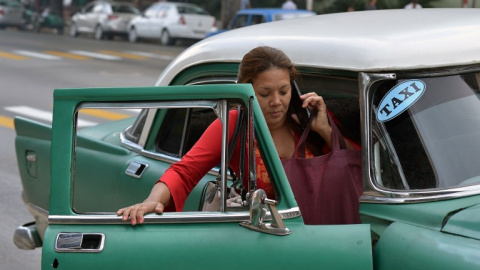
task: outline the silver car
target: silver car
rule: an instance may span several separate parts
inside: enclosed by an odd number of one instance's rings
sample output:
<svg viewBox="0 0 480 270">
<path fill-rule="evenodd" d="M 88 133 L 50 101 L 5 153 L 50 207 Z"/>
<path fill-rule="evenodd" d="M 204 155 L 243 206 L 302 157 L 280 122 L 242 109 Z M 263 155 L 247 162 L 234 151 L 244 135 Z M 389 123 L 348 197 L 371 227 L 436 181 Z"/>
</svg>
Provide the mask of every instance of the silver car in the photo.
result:
<svg viewBox="0 0 480 270">
<path fill-rule="evenodd" d="M 70 30 L 70 35 L 74 37 L 81 33 L 93 33 L 95 38 L 99 41 L 105 37 L 111 39 L 116 35 L 127 35 L 127 26 L 132 18 L 140 14 L 140 12 L 133 4 L 128 3 L 101 1 L 94 1 L 85 6 L 81 11 L 72 16 Z"/>
<path fill-rule="evenodd" d="M 24 11 L 25 13 L 25 8 L 21 2 L 14 0 L 0 0 L 0 29 L 11 26 L 16 27 L 22 30 L 24 29 L 25 22 L 23 17 Z"/>
<path fill-rule="evenodd" d="M 129 42 L 137 42 L 139 38 L 154 38 L 159 39 L 163 45 L 174 45 L 177 39 L 198 40 L 203 39 L 206 33 L 214 28 L 216 23 L 215 17 L 211 16 L 205 9 L 193 4 L 167 2 L 157 3 L 150 6 L 142 15 L 135 18 L 131 21 L 128 28 Z"/>
</svg>

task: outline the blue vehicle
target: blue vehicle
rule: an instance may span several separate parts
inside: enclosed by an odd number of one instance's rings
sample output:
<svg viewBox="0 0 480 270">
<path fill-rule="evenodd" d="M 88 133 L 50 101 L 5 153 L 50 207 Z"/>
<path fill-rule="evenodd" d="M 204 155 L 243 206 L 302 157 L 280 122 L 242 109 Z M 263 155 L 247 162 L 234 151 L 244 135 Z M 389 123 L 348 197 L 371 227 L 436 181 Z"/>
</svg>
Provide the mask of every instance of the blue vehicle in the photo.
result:
<svg viewBox="0 0 480 270">
<path fill-rule="evenodd" d="M 294 10 L 289 10 L 277 8 L 255 8 L 253 9 L 247 9 L 239 10 L 235 15 L 231 21 L 227 29 L 224 29 L 212 32 L 208 32 L 206 35 L 206 38 L 226 31 L 247 26 L 263 23 L 296 18 L 312 16 L 316 15 L 316 13 L 312 11 L 300 9 Z"/>
</svg>

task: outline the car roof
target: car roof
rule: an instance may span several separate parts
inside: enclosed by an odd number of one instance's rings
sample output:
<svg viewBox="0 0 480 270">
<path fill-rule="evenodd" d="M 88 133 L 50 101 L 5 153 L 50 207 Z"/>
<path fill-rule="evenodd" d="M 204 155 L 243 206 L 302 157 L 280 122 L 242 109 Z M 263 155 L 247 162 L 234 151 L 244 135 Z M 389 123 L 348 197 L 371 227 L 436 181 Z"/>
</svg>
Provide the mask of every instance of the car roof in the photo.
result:
<svg viewBox="0 0 480 270">
<path fill-rule="evenodd" d="M 254 47 L 265 45 L 280 49 L 286 53 L 297 66 L 343 70 L 373 72 L 436 68 L 450 66 L 460 66 L 480 63 L 480 9 L 460 9 L 382 10 L 350 12 L 322 15 L 255 25 L 226 32 L 206 39 L 193 45 L 181 54 L 166 68 L 157 81 L 157 85 L 168 85 L 175 75 L 188 67 L 204 63 L 220 62 L 239 63 L 244 55 Z"/>
</svg>

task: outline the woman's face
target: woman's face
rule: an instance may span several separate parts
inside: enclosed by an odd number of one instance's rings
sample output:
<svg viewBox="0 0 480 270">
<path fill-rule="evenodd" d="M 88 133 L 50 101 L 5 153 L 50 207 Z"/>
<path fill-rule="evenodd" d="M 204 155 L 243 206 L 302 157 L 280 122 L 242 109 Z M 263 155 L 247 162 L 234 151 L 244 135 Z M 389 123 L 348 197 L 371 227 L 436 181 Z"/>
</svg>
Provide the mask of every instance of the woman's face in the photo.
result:
<svg viewBox="0 0 480 270">
<path fill-rule="evenodd" d="M 288 69 L 282 68 L 271 68 L 259 74 L 252 84 L 269 129 L 272 129 L 282 127 L 285 123 L 286 118 L 291 96 L 291 90 L 290 77 Z"/>
</svg>

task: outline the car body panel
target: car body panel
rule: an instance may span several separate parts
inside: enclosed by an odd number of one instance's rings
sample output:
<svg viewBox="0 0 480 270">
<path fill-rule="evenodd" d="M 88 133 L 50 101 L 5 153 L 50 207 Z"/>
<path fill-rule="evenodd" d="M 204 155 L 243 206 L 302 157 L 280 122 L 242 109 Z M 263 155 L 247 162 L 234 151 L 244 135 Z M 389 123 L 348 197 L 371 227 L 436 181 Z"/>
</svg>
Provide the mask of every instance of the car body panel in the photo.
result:
<svg viewBox="0 0 480 270">
<path fill-rule="evenodd" d="M 231 269 L 244 269 L 246 264 L 280 269 L 297 267 L 305 269 L 331 268 L 332 264 L 341 269 L 371 269 L 370 238 L 361 235 L 368 235 L 368 226 L 360 225 L 346 225 L 339 228 L 332 226 L 306 226 L 299 222 L 291 222 L 286 224 L 296 233 L 285 237 L 281 237 L 253 232 L 239 226 L 237 222 L 231 223 L 181 224 L 152 224 L 148 226 L 110 225 L 102 225 L 102 233 L 105 233 L 105 245 L 101 253 L 58 253 L 51 249 L 44 251 L 42 255 L 42 269 L 50 269 L 55 260 L 64 269 L 77 269 L 78 264 L 85 268 L 97 268 L 100 261 L 103 269 L 149 269 L 161 267 L 176 269 L 185 269 L 193 267 L 197 269 L 224 269 L 226 264 Z M 93 226 L 85 225 L 73 225 L 67 226 L 51 225 L 47 231 L 47 246 L 55 246 L 56 235 L 66 231 L 88 233 L 95 233 L 99 230 Z M 130 252 L 133 250 L 140 250 L 145 252 Z M 248 257 L 243 263 L 240 258 Z M 118 256 L 122 254 L 118 259 L 110 259 Z M 231 258 L 239 258 L 237 262 Z M 343 259 L 348 255 L 348 260 Z M 319 241 L 313 239 L 324 239 Z M 173 243 L 168 245 L 164 243 Z"/>
<path fill-rule="evenodd" d="M 465 238 L 432 230 L 425 230 L 419 227 L 403 223 L 394 223 L 386 229 L 378 243 L 374 255 L 374 263 L 378 269 L 461 269 L 477 269 L 479 261 L 478 250 L 480 247 L 479 242 L 469 238 Z"/>
<path fill-rule="evenodd" d="M 449 216 L 448 220 L 442 229 L 442 233 L 443 232 L 456 235 L 460 235 L 469 238 L 480 240 L 480 233 L 478 229 L 478 226 L 480 218 L 479 204 L 472 206 L 459 209 L 458 211 Z"/>
</svg>

